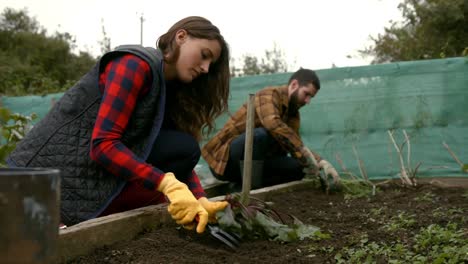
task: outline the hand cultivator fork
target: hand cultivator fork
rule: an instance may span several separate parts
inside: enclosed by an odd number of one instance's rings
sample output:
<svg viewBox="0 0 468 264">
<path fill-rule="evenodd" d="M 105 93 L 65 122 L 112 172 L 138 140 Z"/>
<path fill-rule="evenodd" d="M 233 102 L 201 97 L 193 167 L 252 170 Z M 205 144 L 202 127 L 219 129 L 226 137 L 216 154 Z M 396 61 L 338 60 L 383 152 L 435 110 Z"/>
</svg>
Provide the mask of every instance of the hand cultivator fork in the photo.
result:
<svg viewBox="0 0 468 264">
<path fill-rule="evenodd" d="M 232 249 L 235 250 L 237 249 L 240 243 L 240 237 L 236 234 L 228 232 L 222 229 L 218 226 L 216 225 L 208 224 L 207 226 L 211 235 L 212 236 L 226 245 Z"/>
</svg>

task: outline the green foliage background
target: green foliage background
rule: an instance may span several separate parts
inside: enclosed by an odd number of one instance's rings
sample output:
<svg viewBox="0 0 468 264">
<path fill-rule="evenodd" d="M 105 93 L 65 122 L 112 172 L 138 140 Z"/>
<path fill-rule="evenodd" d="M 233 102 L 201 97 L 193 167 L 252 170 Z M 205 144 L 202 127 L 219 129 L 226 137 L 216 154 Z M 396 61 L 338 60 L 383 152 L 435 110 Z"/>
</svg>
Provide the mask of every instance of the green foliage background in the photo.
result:
<svg viewBox="0 0 468 264">
<path fill-rule="evenodd" d="M 464 56 L 468 56 L 468 5 L 466 0 L 405 0 L 397 7 L 401 10 L 404 20 L 401 22 L 393 21 L 390 27 L 386 28 L 384 33 L 372 38 L 374 44 L 360 52 L 364 55 L 369 55 L 374 57 L 373 64 L 379 63 L 416 60 L 455 57 Z"/>
<path fill-rule="evenodd" d="M 0 95 L 17 95 L 44 94 L 63 91 L 68 88 L 75 82 L 95 64 L 96 59 L 86 52 L 80 52 L 76 54 L 72 51 L 76 48 L 74 37 L 68 33 L 56 32 L 50 36 L 43 27 L 39 25 L 36 19 L 29 16 L 26 10 L 16 10 L 6 7 L 0 16 Z"/>
<path fill-rule="evenodd" d="M 31 127 L 31 123 L 37 116 L 33 114 L 26 116 L 19 114 L 15 114 L 11 113 L 7 108 L 0 107 L 0 168 L 6 165 L 5 160 L 9 153 L 15 149 L 17 142 L 21 140 Z"/>
</svg>

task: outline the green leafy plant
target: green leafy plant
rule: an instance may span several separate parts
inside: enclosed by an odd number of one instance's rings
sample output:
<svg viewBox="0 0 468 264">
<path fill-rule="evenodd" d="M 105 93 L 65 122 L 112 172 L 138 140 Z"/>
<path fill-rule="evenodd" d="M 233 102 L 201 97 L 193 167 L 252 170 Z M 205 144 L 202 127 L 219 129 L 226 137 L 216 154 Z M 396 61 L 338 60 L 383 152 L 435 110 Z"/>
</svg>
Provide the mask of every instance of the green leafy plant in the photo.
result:
<svg viewBox="0 0 468 264">
<path fill-rule="evenodd" d="M 88 52 L 76 50 L 76 39 L 70 33 L 57 31 L 52 34 L 48 34 L 44 27 L 25 9 L 19 10 L 7 7 L 0 13 L 0 94 L 11 96 L 54 93 L 63 91 L 70 87 L 70 83 L 74 83 L 96 63 L 96 59 Z"/>
<path fill-rule="evenodd" d="M 349 200 L 358 198 L 362 198 L 369 197 L 375 194 L 377 187 L 368 181 L 358 180 L 347 180 L 343 179 L 340 184 L 341 186 L 341 190 L 344 195 L 344 200 Z"/>
<path fill-rule="evenodd" d="M 462 195 L 463 197 L 468 199 L 468 191 L 467 191 Z"/>
<path fill-rule="evenodd" d="M 265 201 L 250 196 L 248 206 L 240 202 L 240 194 L 226 195 L 226 200 L 230 205 L 223 211 L 217 213 L 219 227 L 229 232 L 238 234 L 242 239 L 269 239 L 284 242 L 289 242 L 297 240 L 302 240 L 306 238 L 326 238 L 327 236 L 320 232 L 318 227 L 304 224 L 297 218 L 288 214 L 281 214 L 276 211 L 269 205 Z"/>
<path fill-rule="evenodd" d="M 468 260 L 468 240 L 466 237 L 467 230 L 458 228 L 457 224 L 453 223 L 450 223 L 445 227 L 433 224 L 421 229 L 419 233 L 415 237 L 415 244 L 413 247 L 413 251 L 423 254 L 436 263 L 466 263 Z"/>
<path fill-rule="evenodd" d="M 433 209 L 432 215 L 434 218 L 438 218 L 444 221 L 462 223 L 460 224 L 466 223 L 468 222 L 468 218 L 466 212 L 467 211 L 462 208 L 438 208 L 434 210 Z"/>
<path fill-rule="evenodd" d="M 415 225 L 416 224 L 415 215 L 410 214 L 403 212 L 402 212 L 397 215 L 392 217 L 390 221 L 382 227 L 385 229 L 385 230 L 391 232 L 403 229 L 409 228 Z"/>
<path fill-rule="evenodd" d="M 431 202 L 436 198 L 436 195 L 430 192 L 428 192 L 424 193 L 424 194 L 414 198 L 415 201 L 424 202 L 422 201 Z"/>
<path fill-rule="evenodd" d="M 337 263 L 415 263 L 421 264 L 426 263 L 466 263 L 468 260 L 468 242 L 465 229 L 459 229 L 456 224 L 451 223 L 444 227 L 435 224 L 422 228 L 416 235 L 408 237 L 405 241 L 398 240 L 392 243 L 379 243 L 374 241 L 370 241 L 367 236 L 363 236 L 358 243 L 353 242 L 348 246 L 343 248 L 335 254 L 334 259 Z"/>
<path fill-rule="evenodd" d="M 378 189 L 374 183 L 370 181 L 365 168 L 364 162 L 359 156 L 358 150 L 354 143 L 352 145 L 353 152 L 357 162 L 361 176 L 360 177 L 356 175 L 347 169 L 343 162 L 339 153 L 335 153 L 335 158 L 340 165 L 342 169 L 341 175 L 340 190 L 344 195 L 345 200 L 350 200 L 358 198 L 363 198 L 373 196 L 375 195 Z"/>
<path fill-rule="evenodd" d="M 34 114 L 27 116 L 15 113 L 11 113 L 8 109 L 1 107 L 0 108 L 0 166 L 4 166 L 5 162 L 5 159 L 11 151 L 15 149 L 17 142 L 21 140 L 30 128 L 31 122 L 38 117 Z"/>
<path fill-rule="evenodd" d="M 381 215 L 384 210 L 385 212 L 386 207 L 381 207 L 379 208 L 371 208 L 370 210 L 370 214 L 375 217 L 375 216 L 379 216 Z"/>
<path fill-rule="evenodd" d="M 463 172 L 468 173 L 468 164 L 463 164 L 462 169 Z"/>
</svg>

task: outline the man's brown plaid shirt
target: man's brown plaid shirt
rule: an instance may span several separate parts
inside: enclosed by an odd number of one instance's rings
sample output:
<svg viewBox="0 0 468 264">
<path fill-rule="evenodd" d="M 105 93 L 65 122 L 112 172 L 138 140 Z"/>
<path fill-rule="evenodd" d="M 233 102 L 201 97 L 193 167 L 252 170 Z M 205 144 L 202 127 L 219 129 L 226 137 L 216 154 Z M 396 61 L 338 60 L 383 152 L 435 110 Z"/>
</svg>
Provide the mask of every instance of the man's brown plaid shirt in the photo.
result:
<svg viewBox="0 0 468 264">
<path fill-rule="evenodd" d="M 307 161 L 303 153 L 303 143 L 299 135 L 300 117 L 299 111 L 294 111 L 290 113 L 288 107 L 289 103 L 288 90 L 288 86 L 281 86 L 277 87 L 267 87 L 257 92 L 255 96 L 255 128 L 260 127 L 264 127 L 276 140 L 282 149 L 288 152 L 302 164 L 307 166 Z M 233 114 L 224 126 L 202 149 L 202 155 L 208 164 L 214 171 L 217 175 L 223 175 L 229 156 L 230 144 L 235 138 L 245 132 L 246 122 L 247 104 L 245 103 L 234 115 Z M 317 154 L 313 153 L 316 159 L 321 160 Z"/>
</svg>

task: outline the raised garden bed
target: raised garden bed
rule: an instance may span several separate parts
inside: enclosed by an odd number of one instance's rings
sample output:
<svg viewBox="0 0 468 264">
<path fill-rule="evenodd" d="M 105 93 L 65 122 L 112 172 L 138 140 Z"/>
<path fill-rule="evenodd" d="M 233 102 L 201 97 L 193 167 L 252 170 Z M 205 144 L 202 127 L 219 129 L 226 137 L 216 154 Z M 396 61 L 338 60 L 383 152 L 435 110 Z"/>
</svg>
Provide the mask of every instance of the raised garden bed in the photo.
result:
<svg viewBox="0 0 468 264">
<path fill-rule="evenodd" d="M 158 224 L 158 228 L 141 233 L 131 240 L 123 241 L 103 247 L 65 262 L 70 263 L 238 263 L 364 263 L 367 257 L 373 263 L 387 263 L 391 260 L 400 260 L 394 263 L 433 263 L 437 257 L 447 261 L 442 263 L 461 263 L 468 260 L 468 189 L 460 187 L 446 187 L 425 183 L 413 188 L 401 188 L 397 184 L 391 183 L 379 186 L 375 196 L 359 197 L 341 194 L 325 194 L 308 183 L 299 188 L 286 188 L 281 191 L 258 193 L 263 200 L 274 202 L 273 206 L 276 210 L 296 216 L 305 223 L 320 227 L 322 234 L 316 238 L 289 243 L 262 240 L 250 241 L 243 241 L 237 250 L 233 251 L 207 234 L 199 235 L 178 227 L 169 220 L 164 224 Z M 114 232 L 118 235 L 122 227 L 116 226 Z"/>
</svg>

